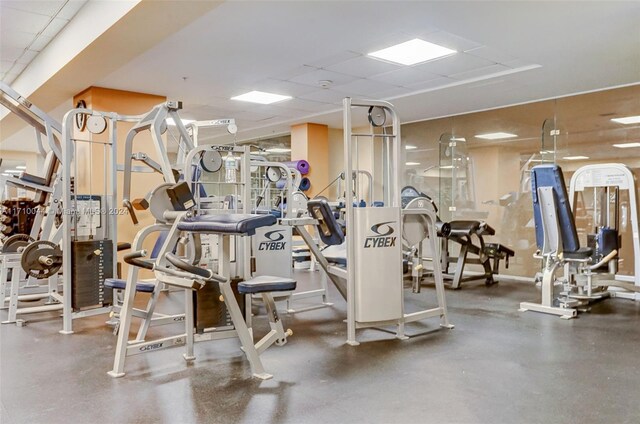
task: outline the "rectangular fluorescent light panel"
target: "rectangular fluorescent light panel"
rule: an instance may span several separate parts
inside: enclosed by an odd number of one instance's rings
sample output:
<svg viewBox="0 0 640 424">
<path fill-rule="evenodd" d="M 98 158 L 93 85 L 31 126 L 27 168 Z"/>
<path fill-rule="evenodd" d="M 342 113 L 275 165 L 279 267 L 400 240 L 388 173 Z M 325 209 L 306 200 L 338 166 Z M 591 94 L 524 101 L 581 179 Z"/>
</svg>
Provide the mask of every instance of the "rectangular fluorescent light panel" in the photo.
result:
<svg viewBox="0 0 640 424">
<path fill-rule="evenodd" d="M 451 141 L 455 141 L 466 142 L 466 138 L 462 137 L 454 137 L 449 140 Z"/>
<path fill-rule="evenodd" d="M 24 171 L 18 170 L 10 169 L 12 170 L 6 170 L 5 173 L 12 174 L 20 174 Z"/>
<path fill-rule="evenodd" d="M 16 169 L 19 170 L 26 170 L 26 166 L 16 166 Z"/>
<path fill-rule="evenodd" d="M 445 47 L 416 38 L 384 49 L 368 53 L 369 56 L 391 62 L 408 66 L 457 53 L 456 51 Z"/>
<path fill-rule="evenodd" d="M 237 96 L 231 98 L 231 100 L 234 100 L 250 102 L 261 104 L 270 104 L 290 99 L 293 97 L 289 96 L 270 93 L 258 91 L 252 91 L 247 93 Z"/>
<path fill-rule="evenodd" d="M 626 124 L 624 125 L 635 124 L 640 123 L 640 115 L 636 116 L 632 116 L 619 118 L 614 118 L 610 120 L 617 123 Z"/>
<path fill-rule="evenodd" d="M 171 126 L 175 126 L 176 124 L 172 117 L 167 117 L 166 120 L 167 125 Z M 195 122 L 195 120 L 189 119 L 181 119 L 182 122 L 185 126 L 191 123 Z"/>
<path fill-rule="evenodd" d="M 563 157 L 564 160 L 585 160 L 590 158 L 586 156 L 566 156 L 568 157 Z"/>
<path fill-rule="evenodd" d="M 407 150 L 412 150 L 417 149 L 417 147 L 412 145 L 406 145 L 405 148 Z"/>
<path fill-rule="evenodd" d="M 406 162 L 405 165 L 408 166 L 417 166 L 421 164 L 418 162 Z"/>
<path fill-rule="evenodd" d="M 265 150 L 265 151 L 271 153 L 284 153 L 291 152 L 291 149 L 285 148 L 270 148 Z"/>
<path fill-rule="evenodd" d="M 613 144 L 613 147 L 625 149 L 623 148 L 629 148 L 640 147 L 640 142 L 630 142 L 632 143 Z"/>
<path fill-rule="evenodd" d="M 496 132 L 494 133 L 479 134 L 474 136 L 477 138 L 491 140 L 505 139 L 510 138 L 517 137 L 517 135 L 515 134 L 503 132 Z"/>
</svg>

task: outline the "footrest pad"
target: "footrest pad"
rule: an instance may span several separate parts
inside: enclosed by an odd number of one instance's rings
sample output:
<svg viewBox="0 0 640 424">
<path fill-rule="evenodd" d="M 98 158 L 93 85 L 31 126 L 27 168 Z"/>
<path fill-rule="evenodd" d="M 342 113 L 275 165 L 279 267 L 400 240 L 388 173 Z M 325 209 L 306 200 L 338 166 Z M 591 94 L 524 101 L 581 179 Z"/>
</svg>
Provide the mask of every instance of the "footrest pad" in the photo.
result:
<svg viewBox="0 0 640 424">
<path fill-rule="evenodd" d="M 296 280 L 281 277 L 267 276 L 258 276 L 249 280 L 238 283 L 238 292 L 241 294 L 249 294 L 280 291 L 290 291 L 295 289 L 297 284 Z"/>
<path fill-rule="evenodd" d="M 497 243 L 485 243 L 485 254 L 492 256 L 504 255 L 509 256 L 514 256 L 515 252 L 511 249 L 501 244 Z"/>
<path fill-rule="evenodd" d="M 243 235 L 241 234 L 251 235 L 255 234 L 255 230 L 261 227 L 274 225 L 278 220 L 272 215 L 268 214 L 261 215 L 253 214 L 227 214 L 223 215 L 204 215 L 187 218 L 177 224 L 177 228 L 181 231 L 209 233 L 217 233 Z"/>
<path fill-rule="evenodd" d="M 121 279 L 107 278 L 104 283 L 104 286 L 113 289 L 125 290 L 126 286 L 126 280 Z M 144 283 L 138 282 L 136 285 L 136 291 L 141 292 L 152 293 L 155 289 L 155 284 L 149 283 Z"/>
</svg>

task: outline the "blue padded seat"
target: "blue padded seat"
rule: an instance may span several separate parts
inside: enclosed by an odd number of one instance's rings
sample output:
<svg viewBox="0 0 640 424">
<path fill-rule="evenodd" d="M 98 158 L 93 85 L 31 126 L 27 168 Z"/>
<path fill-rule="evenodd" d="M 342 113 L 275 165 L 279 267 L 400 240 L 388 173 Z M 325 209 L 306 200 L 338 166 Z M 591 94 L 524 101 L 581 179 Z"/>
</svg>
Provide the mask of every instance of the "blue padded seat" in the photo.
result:
<svg viewBox="0 0 640 424">
<path fill-rule="evenodd" d="M 268 214 L 261 215 L 249 214 L 226 214 L 224 215 L 202 215 L 188 218 L 178 223 L 177 228 L 181 231 L 209 233 L 235 234 L 240 235 L 244 234 L 249 235 L 254 235 L 257 228 L 274 225 L 278 220 L 272 215 Z"/>
<path fill-rule="evenodd" d="M 295 290 L 297 284 L 296 280 L 281 277 L 267 276 L 258 276 L 249 280 L 238 283 L 238 292 L 241 294 L 252 294 L 268 292 L 290 291 Z"/>
<path fill-rule="evenodd" d="M 341 244 L 337 245 L 330 245 L 323 249 L 322 253 L 328 262 L 336 265 L 345 266 L 347 265 L 346 241 Z"/>
<path fill-rule="evenodd" d="M 120 279 L 110 278 L 106 278 L 103 286 L 113 289 L 124 290 L 126 287 L 126 280 Z M 151 283 L 144 283 L 138 282 L 136 285 L 136 291 L 139 292 L 151 293 L 155 290 L 155 285 Z"/>
</svg>

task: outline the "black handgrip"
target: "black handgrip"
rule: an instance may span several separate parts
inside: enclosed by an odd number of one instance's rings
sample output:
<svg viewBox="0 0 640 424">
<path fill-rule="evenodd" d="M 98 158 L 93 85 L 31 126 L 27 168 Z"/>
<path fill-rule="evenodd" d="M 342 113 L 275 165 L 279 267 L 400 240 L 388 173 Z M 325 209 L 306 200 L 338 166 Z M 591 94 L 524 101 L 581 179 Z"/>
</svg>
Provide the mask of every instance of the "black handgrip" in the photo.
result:
<svg viewBox="0 0 640 424">
<path fill-rule="evenodd" d="M 131 203 L 128 199 L 124 199 L 126 200 L 123 200 L 123 206 L 127 209 L 130 216 L 134 225 L 138 225 L 139 222 L 136 215 L 133 207 Z"/>
<path fill-rule="evenodd" d="M 124 262 L 131 265 L 143 268 L 150 270 L 154 270 L 154 263 L 144 260 L 138 259 L 147 255 L 145 250 L 141 250 L 124 255 L 123 258 Z"/>
<path fill-rule="evenodd" d="M 213 280 L 222 283 L 226 282 L 226 279 L 206 269 L 192 265 L 186 262 L 172 253 L 166 253 L 165 257 L 169 263 L 178 268 L 184 271 L 197 275 L 206 279 L 207 280 Z"/>
<path fill-rule="evenodd" d="M 448 222 L 437 221 L 436 224 L 436 228 L 439 236 L 446 238 L 450 236 L 451 232 L 451 226 Z"/>
<path fill-rule="evenodd" d="M 127 250 L 131 248 L 131 244 L 126 242 L 118 242 L 117 245 L 117 251 Z"/>
</svg>

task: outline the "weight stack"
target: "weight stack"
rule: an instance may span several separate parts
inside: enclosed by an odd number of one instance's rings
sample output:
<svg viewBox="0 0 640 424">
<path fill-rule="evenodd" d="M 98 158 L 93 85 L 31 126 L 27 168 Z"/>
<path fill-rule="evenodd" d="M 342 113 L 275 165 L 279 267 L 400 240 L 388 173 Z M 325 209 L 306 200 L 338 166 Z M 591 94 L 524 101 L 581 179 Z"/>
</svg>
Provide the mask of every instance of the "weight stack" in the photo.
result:
<svg viewBox="0 0 640 424">
<path fill-rule="evenodd" d="M 194 320 L 197 333 L 203 333 L 206 329 L 233 326 L 231 318 L 227 310 L 226 304 L 221 299 L 221 293 L 219 285 L 215 283 L 208 283 L 201 289 L 193 292 L 194 308 Z M 231 281 L 231 286 L 243 315 L 245 314 L 245 296 L 238 293 L 237 289 L 238 283 L 242 281 L 241 279 L 235 279 Z"/>
<path fill-rule="evenodd" d="M 107 306 L 112 304 L 112 298 L 113 294 L 111 289 L 105 289 L 104 282 L 106 278 L 113 278 L 113 241 L 109 240 L 90 241 L 72 241 L 72 271 L 71 275 L 72 299 L 72 307 L 74 311 L 95 307 Z"/>
</svg>

